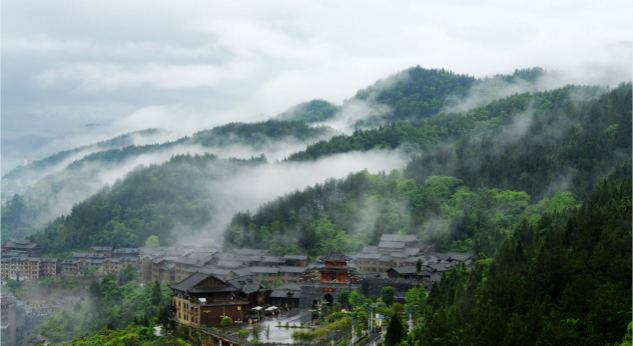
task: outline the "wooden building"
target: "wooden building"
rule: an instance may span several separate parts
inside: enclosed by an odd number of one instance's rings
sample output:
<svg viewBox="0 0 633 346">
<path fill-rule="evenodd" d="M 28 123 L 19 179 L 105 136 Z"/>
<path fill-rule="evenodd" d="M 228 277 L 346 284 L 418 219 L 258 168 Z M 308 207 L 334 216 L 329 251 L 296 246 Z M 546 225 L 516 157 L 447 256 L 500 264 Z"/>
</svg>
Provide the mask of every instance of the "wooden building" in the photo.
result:
<svg viewBox="0 0 633 346">
<path fill-rule="evenodd" d="M 170 285 L 172 292 L 170 302 L 172 318 L 181 324 L 197 327 L 204 325 L 211 327 L 220 327 L 222 318 L 227 315 L 236 323 L 242 323 L 246 316 L 247 310 L 265 302 L 267 291 L 264 286 L 250 276 L 239 277 L 229 280 L 222 280 L 211 274 L 196 272 L 178 284 Z"/>
</svg>

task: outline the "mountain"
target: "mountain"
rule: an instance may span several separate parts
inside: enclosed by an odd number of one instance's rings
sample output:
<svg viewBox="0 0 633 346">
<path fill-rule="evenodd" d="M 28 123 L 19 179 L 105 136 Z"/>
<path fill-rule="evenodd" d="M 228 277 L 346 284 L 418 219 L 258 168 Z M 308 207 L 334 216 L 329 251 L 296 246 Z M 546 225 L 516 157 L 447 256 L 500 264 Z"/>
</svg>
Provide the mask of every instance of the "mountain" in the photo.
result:
<svg viewBox="0 0 633 346">
<path fill-rule="evenodd" d="M 8 174 L 5 179 L 26 179 L 27 176 L 38 180 L 20 196 L 8 201 L 2 212 L 14 221 L 19 213 L 18 222 L 3 220 L 3 237 L 23 237 L 32 233 L 47 222 L 61 215 L 69 213 L 72 206 L 84 200 L 106 186 L 114 184 L 116 180 L 123 177 L 140 165 L 159 164 L 168 161 L 173 155 L 216 153 L 226 156 L 249 157 L 279 152 L 281 156 L 295 148 L 304 147 L 307 142 L 329 136 L 333 133 L 331 129 L 321 126 L 312 127 L 297 121 L 270 121 L 249 124 L 233 123 L 202 131 L 175 141 L 144 145 L 131 145 L 125 141 L 133 135 L 122 136 L 96 145 L 60 153 L 27 166 L 15 169 Z M 161 132 L 148 131 L 158 136 Z"/>
<path fill-rule="evenodd" d="M 222 189 L 230 189 L 228 177 L 238 174 L 250 165 L 222 164 L 222 157 L 259 158 L 262 152 L 288 158 L 276 168 L 291 167 L 297 162 L 308 162 L 356 151 L 395 150 L 415 156 L 397 173 L 369 178 L 391 187 L 385 191 L 354 189 L 336 192 L 341 215 L 328 214 L 312 191 L 299 198 L 304 200 L 305 211 L 284 207 L 280 215 L 248 216 L 256 198 L 236 216 L 227 231 L 227 246 L 253 246 L 257 243 L 245 229 L 252 226 L 287 242 L 291 237 L 283 238 L 291 210 L 302 222 L 287 229 L 297 232 L 325 225 L 349 238 L 349 250 L 373 243 L 384 233 L 401 232 L 418 233 L 439 249 L 481 250 L 491 254 L 504 233 L 513 228 L 519 217 L 535 215 L 548 208 L 549 201 L 559 192 L 575 201 L 583 201 L 593 186 L 608 175 L 623 175 L 630 168 L 630 142 L 623 139 L 631 137 L 630 83 L 610 91 L 597 87 L 567 87 L 548 91 L 521 93 L 495 100 L 483 106 L 456 112 L 461 101 L 473 104 L 473 97 L 482 102 L 481 91 L 488 90 L 491 95 L 499 95 L 499 85 L 535 88 L 544 71 L 540 69 L 517 70 L 512 76 L 498 76 L 482 80 L 441 70 L 425 70 L 418 66 L 401 72 L 360 91 L 340 107 L 318 100 L 307 102 L 285 113 L 308 119 L 337 119 L 351 103 L 361 102 L 389 111 L 381 115 L 381 121 L 394 120 L 389 123 L 318 141 L 333 134 L 331 129 L 319 126 L 308 126 L 305 121 L 269 121 L 249 124 L 233 123 L 202 131 L 175 141 L 94 152 L 75 161 L 62 171 L 44 178 L 22 197 L 18 195 L 3 208 L 3 233 L 20 237 L 41 229 L 36 222 L 54 220 L 46 229 L 49 238 L 84 227 L 96 227 L 98 234 L 112 220 L 111 233 L 122 222 L 127 244 L 142 244 L 158 204 L 162 213 L 180 221 L 177 212 L 168 212 L 170 206 L 177 210 L 189 200 L 191 210 L 207 209 L 204 220 L 193 217 L 184 218 L 185 229 L 200 231 L 210 219 L 214 230 L 223 229 L 233 216 L 210 207 L 216 202 L 202 197 L 203 191 L 211 196 L 220 190 L 176 188 L 179 192 L 169 192 L 169 185 L 178 186 L 178 175 L 198 187 L 211 182 Z M 173 169 L 181 157 L 213 157 L 214 162 L 231 172 L 217 175 L 193 174 Z M 125 200 L 135 188 L 134 179 L 153 181 L 157 168 L 174 172 L 166 175 L 161 188 L 142 184 L 156 200 L 140 199 L 139 204 L 127 205 Z M 58 245 L 51 239 L 41 241 L 48 244 L 48 251 L 61 252 L 69 243 L 73 246 L 115 244 L 116 238 L 83 237 Z M 426 191 L 436 176 L 442 181 L 457 181 L 455 189 L 440 196 L 403 192 L 397 186 L 406 185 L 417 191 Z M 346 208 L 360 208 L 370 206 L 380 209 L 381 218 L 361 231 L 353 223 L 363 216 L 355 212 L 345 213 Z M 507 202 L 521 204 L 515 211 L 484 200 L 512 196 Z M 165 242 L 177 241 L 166 228 L 177 228 L 175 223 L 165 223 L 159 231 Z M 503 230 L 493 241 L 484 231 L 488 225 Z M 101 208 L 102 220 L 96 223 L 91 213 L 93 208 Z M 474 208 L 452 198 L 464 198 L 479 206 Z M 420 99 L 433 100 L 434 107 L 420 105 Z M 267 197 L 269 201 L 289 190 L 280 190 Z M 345 181 L 328 181 L 329 186 L 346 185 Z M 298 248 L 315 252 L 325 251 L 327 244 L 318 249 Z M 280 252 L 296 251 L 277 244 Z M 239 212 L 238 206 L 232 205 L 229 212 Z M 230 193 L 221 190 L 221 195 L 230 199 Z M 436 235 L 427 232 L 432 228 L 440 230 Z M 378 113 L 368 112 L 366 120 Z M 101 206 L 99 199 L 109 201 Z M 596 148 L 609 148 L 606 153 Z"/>
<path fill-rule="evenodd" d="M 522 223 L 512 235 L 506 238 L 492 259 L 481 255 L 472 270 L 455 268 L 434 285 L 424 303 L 415 307 L 415 313 L 423 322 L 409 335 L 408 344 L 461 345 L 619 345 L 624 336 L 630 340 L 631 326 L 631 193 L 631 175 L 617 183 L 600 183 L 582 206 L 575 210 L 544 214 L 536 224 Z"/>
</svg>

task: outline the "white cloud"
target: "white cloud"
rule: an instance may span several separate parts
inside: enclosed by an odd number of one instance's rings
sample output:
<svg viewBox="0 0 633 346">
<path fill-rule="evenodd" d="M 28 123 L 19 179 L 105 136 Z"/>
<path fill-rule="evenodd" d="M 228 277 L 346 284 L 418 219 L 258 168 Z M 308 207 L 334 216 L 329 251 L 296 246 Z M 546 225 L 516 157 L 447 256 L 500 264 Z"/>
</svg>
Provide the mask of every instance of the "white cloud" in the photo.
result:
<svg viewBox="0 0 633 346">
<path fill-rule="evenodd" d="M 81 1 L 3 0 L 2 50 L 3 118 L 12 117 L 12 136 L 19 136 L 33 126 L 33 119 L 27 116 L 35 108 L 48 115 L 35 124 L 45 129 L 67 124 L 68 131 L 60 136 L 76 136 L 71 123 L 86 105 L 103 109 L 117 103 L 124 110 L 108 117 L 122 119 L 139 110 L 157 106 L 185 108 L 200 116 L 200 123 L 253 117 L 272 116 L 301 101 L 322 98 L 339 104 L 358 90 L 396 72 L 418 64 L 426 68 L 442 68 L 479 77 L 535 66 L 565 70 L 553 84 L 587 82 L 604 84 L 631 78 L 631 39 L 633 35 L 630 18 L 633 4 L 630 0 L 611 1 L 608 5 L 599 2 L 555 1 L 512 1 L 488 0 L 477 2 L 397 1 L 242 1 L 238 2 L 194 0 L 172 1 L 125 1 L 95 2 Z M 85 122 L 102 123 L 96 111 Z M 66 115 L 53 114 L 61 105 L 67 109 Z"/>
<path fill-rule="evenodd" d="M 65 80 L 76 80 L 80 82 L 83 89 L 90 91 L 112 90 L 122 88 L 149 86 L 159 89 L 177 89 L 215 86 L 224 83 L 229 83 L 243 80 L 249 77 L 252 67 L 247 63 L 232 62 L 225 66 L 217 66 L 200 64 L 180 65 L 175 65 L 152 63 L 135 66 L 120 64 L 74 64 L 49 71 L 39 76 L 39 80 L 48 86 L 53 86 Z"/>
</svg>

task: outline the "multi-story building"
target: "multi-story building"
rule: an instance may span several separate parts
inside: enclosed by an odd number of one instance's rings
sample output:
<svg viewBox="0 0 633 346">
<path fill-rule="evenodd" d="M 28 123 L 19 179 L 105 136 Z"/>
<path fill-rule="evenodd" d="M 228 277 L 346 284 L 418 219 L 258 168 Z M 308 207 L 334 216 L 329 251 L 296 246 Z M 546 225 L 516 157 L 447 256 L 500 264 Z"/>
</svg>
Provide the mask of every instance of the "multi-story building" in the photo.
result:
<svg viewBox="0 0 633 346">
<path fill-rule="evenodd" d="M 204 325 L 211 327 L 220 327 L 222 318 L 228 316 L 236 323 L 240 323 L 245 320 L 247 310 L 254 307 L 259 303 L 263 303 L 267 292 L 263 285 L 249 276 L 236 278 L 231 280 L 221 280 L 213 275 L 196 272 L 178 284 L 170 285 L 172 291 L 170 302 L 172 318 L 181 324 L 197 327 Z"/>
<path fill-rule="evenodd" d="M 1 317 L 0 322 L 0 338 L 2 346 L 13 346 L 17 344 L 16 333 L 16 329 L 17 325 L 16 320 L 16 305 L 15 300 L 11 295 L 2 294 L 0 297 L 0 313 Z"/>
<path fill-rule="evenodd" d="M 42 248 L 36 243 L 29 240 L 19 240 L 9 239 L 2 245 L 2 249 L 6 251 L 11 251 L 24 252 L 28 253 L 29 256 L 34 257 L 42 257 Z"/>
</svg>

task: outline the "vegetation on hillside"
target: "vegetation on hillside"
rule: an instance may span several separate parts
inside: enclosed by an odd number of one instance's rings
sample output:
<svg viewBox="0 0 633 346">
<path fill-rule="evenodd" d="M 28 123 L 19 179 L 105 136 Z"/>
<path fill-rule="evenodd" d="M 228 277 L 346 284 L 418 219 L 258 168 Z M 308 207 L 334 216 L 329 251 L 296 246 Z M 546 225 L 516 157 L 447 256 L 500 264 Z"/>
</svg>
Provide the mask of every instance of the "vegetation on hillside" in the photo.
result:
<svg viewBox="0 0 633 346">
<path fill-rule="evenodd" d="M 219 159 L 213 155 L 183 155 L 174 157 L 164 164 L 141 167 L 128 174 L 125 178 L 74 206 L 70 215 L 61 217 L 48 224 L 44 232 L 33 235 L 29 238 L 42 246 L 44 253 L 62 254 L 75 249 L 86 249 L 92 246 L 135 247 L 142 246 L 148 237 L 154 235 L 167 244 L 173 242 L 171 230 L 176 226 L 186 229 L 196 230 L 212 221 L 213 209 L 219 207 L 218 202 L 208 190 L 203 188 L 205 184 L 235 173 L 241 167 L 266 163 L 265 157 L 255 158 L 249 160 L 227 159 Z"/>
<path fill-rule="evenodd" d="M 73 306 L 64 307 L 62 312 L 49 318 L 46 322 L 36 327 L 35 331 L 55 343 L 92 335 L 105 328 L 110 330 L 123 329 L 133 322 L 138 325 L 149 327 L 151 322 L 154 326 L 160 324 L 168 325 L 169 310 L 167 306 L 169 302 L 169 288 L 165 285 L 157 282 L 149 283 L 142 288 L 136 280 L 125 282 L 111 275 L 106 275 L 100 281 L 94 281 L 90 284 L 88 300 L 77 303 Z"/>
<path fill-rule="evenodd" d="M 545 213 L 536 224 L 522 223 L 512 236 L 506 238 L 493 259 L 480 258 L 472 271 L 457 267 L 444 276 L 440 283 L 434 285 L 425 303 L 416 308 L 416 312 L 421 314 L 421 325 L 410 336 L 409 345 L 536 345 L 540 344 L 561 345 L 615 345 L 630 331 L 632 307 L 631 294 L 631 176 L 620 184 L 601 184 L 580 209 L 557 213 Z"/>
</svg>

